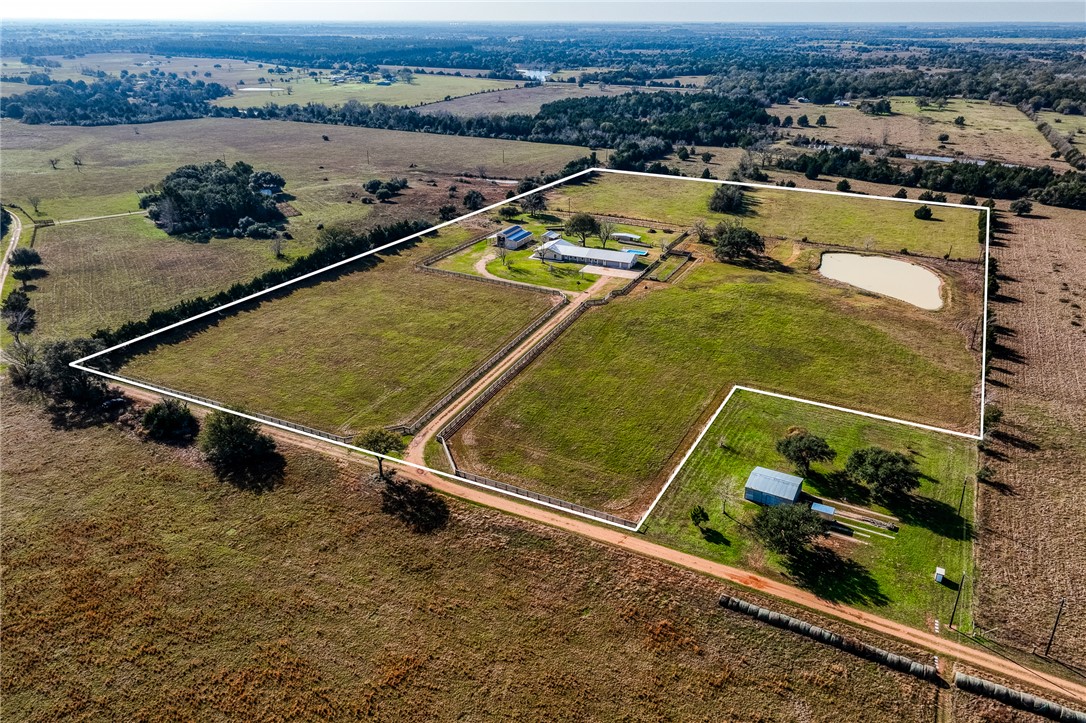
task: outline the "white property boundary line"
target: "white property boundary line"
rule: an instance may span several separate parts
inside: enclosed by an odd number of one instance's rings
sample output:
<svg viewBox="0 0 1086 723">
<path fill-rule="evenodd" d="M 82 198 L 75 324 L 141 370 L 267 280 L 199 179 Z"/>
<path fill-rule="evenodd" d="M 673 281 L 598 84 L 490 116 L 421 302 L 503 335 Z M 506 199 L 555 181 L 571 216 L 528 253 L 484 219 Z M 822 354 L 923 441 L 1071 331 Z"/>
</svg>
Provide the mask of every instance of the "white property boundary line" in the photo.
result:
<svg viewBox="0 0 1086 723">
<path fill-rule="evenodd" d="M 478 487 L 633 532 L 639 531 L 736 389 L 754 392 L 929 430 L 975 439 L 983 439 L 986 375 L 984 371 L 987 354 L 988 297 L 987 288 L 990 253 L 991 227 L 991 209 L 986 207 L 880 196 L 870 196 L 846 192 L 778 186 L 765 184 L 695 178 L 596 167 L 583 170 L 526 192 L 380 246 L 171 324 L 71 362 L 70 367 L 117 382 L 140 388 L 200 406 L 225 412 L 263 424 L 411 468 L 432 473 L 461 483 Z M 304 431 L 138 381 L 86 366 L 88 361 L 177 328 L 196 320 L 253 300 L 304 280 L 416 239 L 469 218 L 483 214 L 509 203 L 595 173 L 605 173 L 671 180 L 740 186 L 777 191 L 818 194 L 923 205 L 959 208 L 987 212 L 984 270 L 982 283 L 983 309 L 981 371 L 980 433 L 973 435 L 793 397 L 738 386 L 734 386 L 706 425 L 637 525 L 632 527 L 477 482 L 452 474 Z"/>
</svg>

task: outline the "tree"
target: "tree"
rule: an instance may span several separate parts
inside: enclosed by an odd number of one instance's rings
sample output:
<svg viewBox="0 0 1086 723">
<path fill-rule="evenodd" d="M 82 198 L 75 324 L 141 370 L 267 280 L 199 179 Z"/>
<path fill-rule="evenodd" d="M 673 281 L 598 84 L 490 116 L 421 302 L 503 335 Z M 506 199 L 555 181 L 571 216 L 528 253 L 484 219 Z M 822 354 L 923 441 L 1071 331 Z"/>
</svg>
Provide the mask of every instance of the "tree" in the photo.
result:
<svg viewBox="0 0 1086 723">
<path fill-rule="evenodd" d="M 379 202 L 386 202 L 392 198 L 394 194 L 388 187 L 383 185 L 379 188 L 378 188 L 374 195 Z"/>
<path fill-rule="evenodd" d="M 368 430 L 355 439 L 356 446 L 381 455 L 389 455 L 403 451 L 404 443 L 401 435 L 382 427 L 376 427 Z M 379 469 L 379 476 L 385 480 L 382 457 L 377 457 Z"/>
<path fill-rule="evenodd" d="M 27 199 L 31 205 L 36 215 L 40 215 L 39 207 L 42 200 L 40 196 L 34 195 L 30 195 Z"/>
<path fill-rule="evenodd" d="M 942 133 L 938 135 L 938 141 L 942 143 L 947 143 L 950 139 L 950 135 L 946 133 Z"/>
<path fill-rule="evenodd" d="M 579 237 L 583 246 L 587 245 L 587 238 L 592 235 L 596 235 L 600 230 L 599 223 L 596 218 L 589 214 L 583 212 L 579 212 L 571 216 L 566 222 L 564 226 L 565 233 Z"/>
<path fill-rule="evenodd" d="M 617 224 L 608 220 L 600 220 L 598 224 L 598 235 L 601 240 L 602 247 L 606 248 L 606 243 L 617 230 Z"/>
<path fill-rule="evenodd" d="M 696 219 L 692 225 L 691 229 L 692 233 L 696 236 L 699 242 L 704 243 L 708 243 L 712 241 L 713 235 L 712 229 L 708 225 L 703 219 Z"/>
<path fill-rule="evenodd" d="M 372 179 L 363 184 L 364 190 L 372 194 L 376 194 L 377 190 L 381 188 L 383 184 L 381 180 L 377 179 Z"/>
<path fill-rule="evenodd" d="M 30 267 L 40 265 L 42 260 L 39 254 L 36 250 L 25 247 L 18 247 L 11 252 L 8 260 L 10 265 L 16 269 L 12 275 L 20 281 L 23 289 L 25 290 L 27 286 L 27 281 L 34 278 L 34 272 L 31 271 Z"/>
<path fill-rule="evenodd" d="M 894 198 L 899 198 L 903 199 L 908 198 L 908 191 L 904 188 L 899 188 L 894 194 Z"/>
<path fill-rule="evenodd" d="M 463 199 L 463 204 L 468 210 L 473 211 L 481 209 L 485 204 L 485 198 L 478 190 L 472 189 L 466 193 Z"/>
<path fill-rule="evenodd" d="M 746 199 L 743 191 L 743 187 L 738 185 L 720 185 L 715 190 L 709 202 L 709 210 L 719 213 L 741 213 L 744 209 L 746 205 Z"/>
<path fill-rule="evenodd" d="M 538 193 L 533 193 L 521 199 L 520 203 L 522 208 L 533 218 L 539 213 L 546 210 L 546 199 L 544 194 L 540 192 Z"/>
<path fill-rule="evenodd" d="M 188 444 L 196 437 L 199 431 L 199 423 L 186 404 L 176 399 L 165 399 L 151 406 L 145 413 L 142 419 L 142 426 L 149 437 L 159 441 L 180 444 Z"/>
<path fill-rule="evenodd" d="M 36 312 L 30 305 L 28 295 L 22 289 L 14 289 L 4 300 L 0 308 L 0 316 L 7 324 L 8 331 L 12 333 L 17 344 L 20 340 L 21 335 L 31 333 L 36 326 Z"/>
<path fill-rule="evenodd" d="M 830 462 L 836 457 L 836 453 L 830 446 L 825 439 L 811 433 L 806 430 L 800 429 L 779 440 L 776 445 L 776 450 L 793 464 L 798 474 L 805 477 L 810 474 L 810 466 L 812 462 Z"/>
<path fill-rule="evenodd" d="M 58 165 L 61 159 L 57 158 L 51 158 L 47 160 L 54 171 L 58 169 Z"/>
<path fill-rule="evenodd" d="M 803 551 L 817 538 L 828 535 L 827 525 L 823 519 L 806 505 L 796 504 L 783 504 L 759 508 L 752 524 L 753 532 L 766 548 L 783 555 L 793 556 Z"/>
<path fill-rule="evenodd" d="M 781 126 L 785 128 L 790 128 L 793 124 L 793 119 L 790 115 L 786 115 L 781 122 Z"/>
<path fill-rule="evenodd" d="M 801 114 L 797 119 L 797 124 L 802 127 L 810 127 L 810 122 L 808 116 L 805 114 Z"/>
<path fill-rule="evenodd" d="M 876 497 L 885 501 L 894 499 L 919 487 L 919 471 L 911 459 L 904 454 L 877 447 L 870 447 L 854 451 L 848 458 L 845 468 L 846 473 L 855 480 L 870 485 Z"/>
<path fill-rule="evenodd" d="M 954 124 L 959 127 L 964 127 L 966 120 L 963 116 L 960 115 L 953 120 Z"/>
<path fill-rule="evenodd" d="M 827 120 L 825 115 L 819 115 L 816 121 L 816 125 L 819 127 L 825 127 L 827 124 Z"/>
<path fill-rule="evenodd" d="M 708 522 L 709 518 L 708 514 L 701 505 L 695 505 L 690 512 L 690 518 L 693 524 L 700 530 L 704 524 Z"/>
<path fill-rule="evenodd" d="M 458 214 L 458 210 L 456 206 L 449 204 L 441 206 L 438 211 L 440 220 L 443 221 L 448 221 L 456 218 Z"/>
<path fill-rule="evenodd" d="M 714 156 L 711 152 L 705 151 L 700 156 L 702 161 L 707 164 L 711 162 Z"/>
<path fill-rule="evenodd" d="M 714 230 L 714 253 L 719 261 L 732 261 L 740 257 L 748 257 L 764 251 L 765 247 L 764 241 L 760 235 L 751 229 L 745 227 L 737 221 L 719 223 Z"/>
<path fill-rule="evenodd" d="M 974 196 L 966 194 L 962 197 L 960 202 L 962 205 L 977 206 L 977 200 Z"/>
<path fill-rule="evenodd" d="M 1026 199 L 1018 199 L 1010 203 L 1009 210 L 1017 216 L 1022 216 L 1030 213 L 1033 208 L 1032 202 Z"/>
<path fill-rule="evenodd" d="M 271 437 L 260 432 L 256 421 L 223 411 L 214 411 L 206 417 L 203 431 L 200 438 L 200 449 L 219 477 L 237 483 L 263 487 L 282 470 L 283 462 L 276 450 L 276 443 Z"/>
<path fill-rule="evenodd" d="M 684 146 L 680 146 L 676 153 L 677 156 L 680 161 L 685 161 L 689 160 L 690 156 L 688 149 Z"/>
<path fill-rule="evenodd" d="M 931 208 L 926 205 L 923 205 L 915 209 L 914 213 L 914 217 L 920 220 L 929 220 L 934 216 Z"/>
<path fill-rule="evenodd" d="M 19 344 L 23 348 L 22 363 L 11 367 L 11 377 L 14 384 L 34 390 L 49 400 L 49 406 L 55 411 L 70 411 L 81 413 L 96 410 L 109 396 L 109 389 L 102 378 L 71 367 L 69 363 L 101 350 L 103 346 L 100 341 L 82 338 L 44 342 L 38 346 Z"/>
<path fill-rule="evenodd" d="M 851 191 L 851 185 L 847 179 L 840 179 L 836 185 L 836 190 L 840 192 L 846 192 L 846 193 Z"/>
</svg>

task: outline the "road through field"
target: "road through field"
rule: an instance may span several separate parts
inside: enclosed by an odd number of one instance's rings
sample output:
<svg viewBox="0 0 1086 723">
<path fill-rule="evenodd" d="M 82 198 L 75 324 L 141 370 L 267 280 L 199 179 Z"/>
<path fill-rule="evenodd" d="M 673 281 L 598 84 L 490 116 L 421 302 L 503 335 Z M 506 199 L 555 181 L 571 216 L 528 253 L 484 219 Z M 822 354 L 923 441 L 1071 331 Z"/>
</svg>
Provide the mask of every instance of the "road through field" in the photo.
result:
<svg viewBox="0 0 1086 723">
<path fill-rule="evenodd" d="M 858 626 L 875 633 L 926 649 L 937 655 L 953 658 L 964 663 L 1049 692 L 1086 703 L 1086 685 L 1049 675 L 1007 659 L 934 634 L 820 598 L 808 592 L 776 580 L 671 549 L 649 541 L 643 537 L 517 501 L 513 498 L 410 467 L 397 467 L 401 473 L 456 498 L 495 509 L 709 576 L 796 604 Z M 264 427 L 264 431 L 278 442 L 322 453 L 341 462 L 373 462 L 369 458 L 334 444 L 298 435 L 273 427 Z M 129 397 L 148 403 L 157 402 L 162 396 L 143 389 L 125 386 L 124 391 Z M 411 444 L 405 457 L 408 462 L 422 464 L 423 445 Z M 448 410 L 426 427 L 434 432 L 450 417 Z M 197 415 L 203 416 L 206 411 L 196 408 Z"/>
<path fill-rule="evenodd" d="M 146 215 L 147 211 L 143 210 L 136 211 L 113 214 L 62 220 L 58 220 L 54 223 L 58 225 L 108 219 L 134 215 Z"/>
<path fill-rule="evenodd" d="M 0 289 L 5 282 L 10 269 L 9 263 L 8 259 L 12 251 L 17 247 L 22 229 L 21 221 L 16 213 L 9 212 L 9 216 L 12 220 L 12 231 L 10 240 L 8 246 L 4 250 L 2 261 L 0 261 Z"/>
</svg>

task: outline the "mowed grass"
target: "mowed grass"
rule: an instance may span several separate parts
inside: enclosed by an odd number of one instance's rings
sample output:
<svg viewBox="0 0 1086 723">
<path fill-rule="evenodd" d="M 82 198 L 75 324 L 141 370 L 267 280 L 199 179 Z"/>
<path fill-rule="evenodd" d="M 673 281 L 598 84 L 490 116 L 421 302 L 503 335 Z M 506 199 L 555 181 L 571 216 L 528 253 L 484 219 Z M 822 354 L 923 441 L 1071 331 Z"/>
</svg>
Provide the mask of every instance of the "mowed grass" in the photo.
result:
<svg viewBox="0 0 1086 723">
<path fill-rule="evenodd" d="M 829 599 L 868 609 L 920 628 L 934 618 L 948 623 L 963 573 L 972 578 L 972 521 L 977 450 L 974 441 L 739 390 L 732 396 L 665 494 L 644 527 L 648 538 L 707 558 L 788 579 Z M 838 554 L 817 559 L 833 566 L 815 570 L 804 560 L 791 563 L 763 547 L 748 530 L 758 507 L 742 498 L 746 479 L 756 465 L 793 473 L 790 463 L 777 453 L 775 444 L 796 426 L 825 438 L 838 454 L 834 462 L 814 465 L 803 491 L 835 499 L 848 498 L 853 504 L 901 517 L 900 530 L 894 534 L 868 526 L 851 541 L 832 539 L 828 542 Z M 865 487 L 851 482 L 841 473 L 850 452 L 869 446 L 878 446 L 910 455 L 924 476 L 912 500 L 886 508 L 872 502 Z M 955 621 L 970 630 L 972 582 L 964 588 Z M 689 520 L 693 506 L 701 504 L 711 517 L 702 534 Z M 951 585 L 936 584 L 932 577 L 936 566 L 945 567 Z M 869 532 L 873 529 L 896 537 L 891 540 Z"/>
<path fill-rule="evenodd" d="M 487 272 L 499 278 L 526 283 L 541 287 L 573 292 L 583 291 L 600 277 L 595 275 L 582 273 L 579 265 L 552 264 L 547 266 L 529 257 L 535 252 L 530 248 L 508 252 L 504 262 L 496 257 L 497 251 L 491 240 L 484 239 L 456 254 L 438 262 L 435 267 L 480 276 L 477 265 L 485 259 L 490 259 L 483 265 Z"/>
<path fill-rule="evenodd" d="M 242 108 L 261 107 L 267 103 L 292 104 L 322 103 L 328 105 L 338 105 L 352 100 L 367 104 L 381 103 L 398 106 L 412 106 L 489 91 L 509 90 L 521 86 L 523 82 L 518 81 L 426 74 L 415 76 L 409 84 L 397 81 L 387 86 L 372 83 L 349 82 L 334 84 L 327 78 L 320 80 L 295 75 L 292 80 L 281 80 L 274 76 L 268 76 L 265 84 L 250 83 L 232 87 L 233 95 L 215 100 L 216 105 Z"/>
<path fill-rule="evenodd" d="M 17 203 L 30 210 L 29 197 L 41 197 L 41 215 L 59 220 L 139 210 L 137 190 L 156 182 L 181 165 L 225 158 L 229 163 L 238 160 L 282 174 L 306 223 L 334 220 L 323 206 L 334 205 L 337 213 L 363 213 L 359 203 L 347 204 L 348 192 L 361 192 L 361 184 L 370 179 L 402 176 L 419 185 L 433 176 L 475 173 L 483 165 L 491 176 L 514 178 L 559 170 L 567 163 L 590 152 L 580 147 L 287 122 L 208 118 L 133 126 L 81 127 L 28 126 L 6 119 L 0 121 L 4 142 L 4 162 L 0 170 L 5 203 Z M 60 158 L 59 170 L 51 169 L 50 158 Z M 82 157 L 82 167 L 73 166 L 72 156 Z"/>
<path fill-rule="evenodd" d="M 980 373 L 979 362 L 960 329 L 975 324 L 980 302 L 961 290 L 951 290 L 960 305 L 936 314 L 829 284 L 809 271 L 769 272 L 710 262 L 692 268 L 677 284 L 637 293 L 586 313 L 468 423 L 454 439 L 464 468 L 590 507 L 634 515 L 644 510 L 673 462 L 692 441 L 695 426 L 735 383 L 900 418 L 973 431 L 978 424 L 974 392 Z"/>
<path fill-rule="evenodd" d="M 933 207 L 934 220 L 922 221 L 914 217 L 915 204 L 857 195 L 840 196 L 781 189 L 750 188 L 747 192 L 750 208 L 737 219 L 764 236 L 851 247 L 856 249 L 896 253 L 905 248 L 911 253 L 942 258 L 948 251 L 952 259 L 976 260 L 983 256 L 983 247 L 977 243 L 977 211 L 965 208 Z M 662 177 L 656 178 L 603 173 L 582 182 L 565 185 L 548 194 L 554 208 L 648 219 L 664 224 L 688 226 L 699 218 L 713 224 L 730 216 L 709 211 L 708 202 L 715 190 L 716 184 Z"/>
<path fill-rule="evenodd" d="M 438 247 L 464 240 L 453 233 L 432 239 L 397 256 L 384 257 L 378 267 L 309 286 L 226 319 L 179 342 L 161 346 L 128 362 L 123 372 L 243 408 L 342 434 L 405 421 L 423 410 L 552 304 L 550 298 L 538 292 L 497 286 L 414 271 L 413 264 Z"/>
<path fill-rule="evenodd" d="M 269 242 L 246 239 L 214 239 L 205 244 L 170 237 L 143 216 L 126 216 L 117 218 L 40 228 L 33 247 L 40 252 L 47 275 L 32 282 L 31 301 L 37 311 L 38 325 L 35 337 L 64 337 L 88 335 L 98 329 L 112 327 L 129 320 L 143 318 L 153 310 L 166 308 L 185 299 L 212 293 L 289 261 L 276 259 Z M 284 251 L 289 258 L 307 250 L 297 242 L 285 242 Z M 24 227 L 23 234 L 29 236 L 30 230 Z"/>
<path fill-rule="evenodd" d="M 601 91 L 598 84 L 587 84 L 582 87 L 572 84 L 554 82 L 532 87 L 508 88 L 494 92 L 458 97 L 431 103 L 418 109 L 421 113 L 447 113 L 460 116 L 531 114 L 538 113 L 543 104 L 571 98 L 598 97 L 615 97 L 631 91 L 628 87 L 618 86 L 610 86 Z"/>
<path fill-rule="evenodd" d="M 764 721 L 790 721 L 798 709 L 815 720 L 921 723 L 935 716 L 935 689 L 923 682 L 717 607 L 719 585 L 695 575 L 523 520 L 450 500 L 451 524 L 434 535 L 416 535 L 381 511 L 378 491 L 358 479 L 370 470 L 288 450 L 285 479 L 270 493 L 255 495 L 218 482 L 189 452 L 139 442 L 134 435 L 107 426 L 63 432 L 5 389 L 3 537 L 4 615 L 0 661 L 5 671 L 2 711 L 5 720 L 95 719 L 100 720 L 448 720 L 563 720 L 574 714 L 594 720 L 745 719 L 755 709 Z M 852 635 L 858 634 L 805 612 L 805 618 Z"/>
<path fill-rule="evenodd" d="M 891 116 L 871 116 L 858 111 L 856 100 L 852 107 L 823 106 L 801 103 L 774 106 L 767 111 L 781 118 L 790 115 L 795 120 L 804 113 L 808 116 L 811 126 L 807 128 L 793 127 L 791 133 L 833 143 L 868 146 L 894 146 L 917 154 L 988 160 L 1035 166 L 1049 165 L 1062 172 L 1069 167 L 1061 160 L 1051 158 L 1052 148 L 1030 119 L 1012 105 L 991 105 L 987 101 L 951 98 L 943 110 L 930 106 L 919 108 L 912 97 L 891 97 Z M 820 114 L 827 117 L 827 126 L 821 129 L 814 124 Z M 957 126 L 953 120 L 964 115 L 965 126 Z M 944 133 L 950 136 L 948 142 L 940 141 L 939 136 Z"/>
</svg>

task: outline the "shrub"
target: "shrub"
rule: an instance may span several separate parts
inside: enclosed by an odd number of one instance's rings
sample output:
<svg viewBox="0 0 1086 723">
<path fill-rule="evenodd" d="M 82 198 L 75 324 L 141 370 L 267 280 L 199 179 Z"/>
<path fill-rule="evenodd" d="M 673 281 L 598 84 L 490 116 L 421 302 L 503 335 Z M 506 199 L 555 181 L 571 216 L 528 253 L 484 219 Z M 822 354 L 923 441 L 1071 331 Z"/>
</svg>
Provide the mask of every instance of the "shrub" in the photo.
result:
<svg viewBox="0 0 1086 723">
<path fill-rule="evenodd" d="M 840 192 L 846 192 L 846 193 L 851 191 L 851 185 L 847 179 L 840 179 L 836 185 L 836 190 Z"/>
<path fill-rule="evenodd" d="M 1022 216 L 1030 213 L 1033 208 L 1033 204 L 1029 200 L 1023 199 L 1019 199 L 1012 202 L 1009 207 L 1011 212 L 1018 216 Z"/>
<path fill-rule="evenodd" d="M 709 210 L 719 213 L 739 213 L 743 211 L 746 205 L 746 199 L 741 186 L 731 185 L 720 185 L 715 190 L 709 202 Z"/>
<path fill-rule="evenodd" d="M 186 444 L 190 443 L 196 436 L 199 430 L 199 423 L 186 404 L 176 399 L 165 399 L 155 404 L 146 411 L 142 419 L 142 425 L 148 437 L 163 442 Z"/>
<path fill-rule="evenodd" d="M 915 209 L 914 213 L 914 217 L 920 220 L 929 220 L 934 216 L 931 208 L 926 205 L 923 205 Z"/>
</svg>

